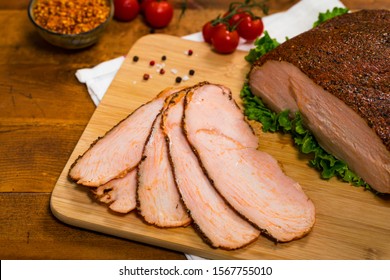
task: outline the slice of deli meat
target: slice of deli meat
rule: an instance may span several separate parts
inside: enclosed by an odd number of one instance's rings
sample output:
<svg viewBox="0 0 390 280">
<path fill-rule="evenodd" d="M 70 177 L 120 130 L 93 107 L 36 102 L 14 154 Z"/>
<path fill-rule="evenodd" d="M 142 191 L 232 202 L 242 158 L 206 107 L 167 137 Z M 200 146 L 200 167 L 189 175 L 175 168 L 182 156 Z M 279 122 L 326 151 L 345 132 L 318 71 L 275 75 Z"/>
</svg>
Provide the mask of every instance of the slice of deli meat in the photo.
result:
<svg viewBox="0 0 390 280">
<path fill-rule="evenodd" d="M 248 146 L 246 141 L 239 141 L 246 138 L 242 135 L 234 139 L 232 131 L 238 128 L 222 121 L 214 127 L 208 127 L 206 120 L 204 126 L 199 119 L 203 119 L 195 109 L 201 105 L 205 110 L 214 108 L 213 99 L 201 98 L 197 96 L 201 91 L 189 92 L 186 101 L 184 124 L 185 132 L 189 142 L 195 151 L 215 188 L 234 209 L 257 227 L 265 231 L 276 240 L 285 242 L 302 237 L 310 231 L 315 221 L 315 210 L 313 204 L 303 191 L 299 184 L 284 174 L 276 160 L 269 155 L 258 150 L 253 146 Z M 225 114 L 234 107 L 225 105 L 233 101 L 226 95 L 222 95 L 215 85 L 215 92 L 210 86 L 208 96 L 220 94 L 229 102 L 220 101 L 218 109 L 213 109 L 213 114 L 209 114 L 209 118 L 218 119 L 223 110 Z M 242 118 L 241 126 L 247 125 Z"/>
<path fill-rule="evenodd" d="M 347 163 L 349 167 L 379 192 L 390 193 L 390 31 L 390 11 L 382 10 L 364 10 L 357 12 L 343 15 L 327 21 L 320 26 L 288 40 L 277 48 L 262 56 L 253 66 L 249 75 L 249 84 L 252 92 L 261 98 L 276 113 L 289 108 L 293 112 L 300 111 L 304 119 L 304 123 L 311 131 L 321 146 L 330 153 Z"/>
<path fill-rule="evenodd" d="M 200 233 L 207 243 L 214 247 L 218 247 L 231 250 L 240 248 L 256 240 L 259 236 L 260 232 L 239 216 L 224 200 L 214 188 L 204 173 L 197 158 L 191 149 L 183 132 L 182 127 L 182 122 L 184 99 L 183 94 L 176 97 L 163 114 L 163 129 L 169 144 L 169 153 L 177 184 L 179 190 L 183 200 L 194 222 L 194 226 Z"/>
<path fill-rule="evenodd" d="M 191 127 L 193 130 L 202 129 L 214 130 L 242 143 L 245 146 L 256 148 L 258 147 L 258 138 L 254 133 L 250 125 L 245 120 L 245 118 L 237 104 L 233 98 L 229 89 L 221 85 L 202 83 L 188 91 L 191 93 L 186 95 L 186 104 L 190 103 L 192 105 L 187 108 L 186 109 L 185 113 L 197 115 L 197 118 L 191 118 Z M 207 106 L 204 106 L 206 101 Z"/>
<path fill-rule="evenodd" d="M 79 184 L 96 187 L 101 185 L 115 178 L 121 177 L 131 170 L 135 168 L 141 159 L 143 148 L 146 140 L 149 134 L 154 120 L 161 110 L 163 106 L 165 97 L 178 90 L 173 88 L 168 88 L 160 93 L 156 98 L 145 104 L 140 107 L 106 133 L 104 136 L 96 140 L 84 154 L 77 159 L 70 169 L 69 176 Z"/>
<path fill-rule="evenodd" d="M 91 189 L 97 200 L 104 203 L 108 204 L 110 209 L 115 212 L 122 213 L 128 213 L 136 208 L 136 199 L 137 177 L 137 172 L 135 168 L 123 177 L 112 180 L 94 189 Z"/>
<path fill-rule="evenodd" d="M 168 155 L 168 148 L 161 126 L 161 114 L 159 114 L 154 123 L 150 134 L 144 148 L 143 158 L 138 167 L 138 184 L 137 191 L 138 209 L 139 213 L 147 223 L 162 227 L 175 227 L 188 225 L 191 221 L 186 209 L 181 200 L 180 195 L 176 187 Z"/>
<path fill-rule="evenodd" d="M 315 209 L 313 204 L 303 191 L 299 184 L 283 173 L 276 160 L 268 154 L 252 148 L 248 148 L 225 136 L 208 130 L 204 130 L 188 137 L 195 147 L 203 165 L 215 187 L 230 204 L 249 221 L 263 230 L 269 235 L 278 241 L 285 242 L 300 238 L 307 234 L 313 227 L 315 220 Z"/>
</svg>

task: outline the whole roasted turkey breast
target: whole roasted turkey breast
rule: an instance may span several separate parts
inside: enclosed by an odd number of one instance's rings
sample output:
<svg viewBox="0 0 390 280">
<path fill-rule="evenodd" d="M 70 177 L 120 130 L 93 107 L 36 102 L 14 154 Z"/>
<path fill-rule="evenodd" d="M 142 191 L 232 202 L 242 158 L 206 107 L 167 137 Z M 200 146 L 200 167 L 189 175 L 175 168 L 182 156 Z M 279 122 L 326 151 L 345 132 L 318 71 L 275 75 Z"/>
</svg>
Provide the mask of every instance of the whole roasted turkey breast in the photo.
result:
<svg viewBox="0 0 390 280">
<path fill-rule="evenodd" d="M 293 114 L 298 111 L 302 114 L 305 124 L 325 150 L 347 163 L 349 167 L 379 192 L 390 193 L 390 10 L 363 10 L 357 12 L 344 14 L 327 21 L 317 27 L 288 40 L 273 50 L 259 58 L 253 65 L 249 74 L 249 85 L 253 94 L 262 98 L 269 108 L 277 112 L 287 109 Z"/>
</svg>

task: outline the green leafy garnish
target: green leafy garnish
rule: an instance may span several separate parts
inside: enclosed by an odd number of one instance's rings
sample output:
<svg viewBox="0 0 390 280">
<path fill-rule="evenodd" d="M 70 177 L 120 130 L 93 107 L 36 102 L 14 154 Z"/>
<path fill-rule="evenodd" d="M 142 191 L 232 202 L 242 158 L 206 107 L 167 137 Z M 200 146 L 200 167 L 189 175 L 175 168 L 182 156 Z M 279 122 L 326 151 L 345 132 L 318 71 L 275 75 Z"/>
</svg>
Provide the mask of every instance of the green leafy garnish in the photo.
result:
<svg viewBox="0 0 390 280">
<path fill-rule="evenodd" d="M 316 27 L 327 20 L 332 18 L 346 13 L 350 10 L 346 9 L 348 8 L 334 7 L 332 11 L 328 10 L 327 11 L 323 13 L 319 13 L 318 19 L 313 25 L 313 27 Z"/>
<path fill-rule="evenodd" d="M 288 112 L 287 110 L 278 114 L 275 113 L 266 107 L 260 98 L 252 94 L 247 83 L 245 83 L 241 91 L 240 96 L 243 102 L 244 106 L 244 113 L 249 120 L 255 120 L 261 122 L 263 131 L 266 132 L 287 131 L 290 124 L 290 121 L 288 117 Z"/>
<path fill-rule="evenodd" d="M 255 62 L 258 58 L 266 53 L 271 50 L 277 47 L 277 46 L 281 44 L 275 40 L 277 39 L 272 39 L 267 31 L 264 31 L 264 36 L 257 38 L 254 43 L 255 47 L 249 51 L 248 55 L 245 56 L 246 62 L 247 60 L 250 64 L 251 63 Z"/>
<path fill-rule="evenodd" d="M 244 113 L 249 120 L 254 120 L 261 123 L 263 132 L 278 132 L 291 134 L 295 144 L 301 152 L 312 156 L 309 165 L 320 171 L 322 179 L 328 179 L 336 177 L 355 186 L 362 186 L 369 190 L 373 190 L 366 182 L 349 169 L 345 162 L 339 160 L 332 155 L 326 152 L 318 143 L 314 137 L 310 132 L 303 124 L 300 112 L 295 113 L 291 118 L 289 110 L 276 113 L 268 108 L 259 97 L 253 95 L 249 87 L 248 80 L 244 84 L 240 94 L 244 107 Z M 266 30 L 263 37 L 257 39 L 254 43 L 255 46 L 245 58 L 251 64 L 260 58 L 261 56 L 280 45 L 276 40 L 271 38 Z M 334 8 L 331 12 L 321 13 L 317 25 L 326 20 L 333 17 L 349 11 L 343 8 Z"/>
</svg>

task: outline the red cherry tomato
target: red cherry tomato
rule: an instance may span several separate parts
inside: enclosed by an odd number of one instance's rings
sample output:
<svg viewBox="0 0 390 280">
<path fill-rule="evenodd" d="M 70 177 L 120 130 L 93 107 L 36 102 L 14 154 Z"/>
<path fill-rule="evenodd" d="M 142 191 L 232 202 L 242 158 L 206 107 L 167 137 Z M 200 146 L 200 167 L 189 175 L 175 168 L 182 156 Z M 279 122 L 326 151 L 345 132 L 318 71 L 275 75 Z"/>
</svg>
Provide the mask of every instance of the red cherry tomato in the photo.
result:
<svg viewBox="0 0 390 280">
<path fill-rule="evenodd" d="M 140 9 L 140 4 L 139 6 L 138 0 L 114 0 L 114 16 L 117 20 L 124 21 L 130 21 L 134 19 L 139 13 Z"/>
<path fill-rule="evenodd" d="M 205 24 L 204 25 L 202 29 L 202 34 L 205 42 L 211 44 L 211 39 L 213 35 L 213 34 L 217 28 L 221 27 L 224 24 L 218 23 L 218 24 L 214 26 L 212 25 L 212 21 L 210 21 Z"/>
<path fill-rule="evenodd" d="M 222 54 L 227 54 L 231 53 L 235 51 L 239 43 L 239 36 L 237 30 L 229 31 L 226 26 L 227 25 L 222 25 L 222 26 L 218 28 L 214 31 L 211 39 L 212 45 L 215 51 Z"/>
<path fill-rule="evenodd" d="M 260 18 L 254 19 L 253 20 L 250 16 L 246 16 L 242 18 L 237 27 L 237 30 L 239 34 L 239 36 L 248 41 L 253 41 L 263 33 L 264 27 L 262 20 Z"/>
<path fill-rule="evenodd" d="M 169 2 L 165 1 L 152 1 L 146 5 L 145 12 L 145 18 L 147 23 L 153 28 L 162 28 L 167 26 L 171 21 L 173 17 L 173 13 L 174 11 L 173 7 Z"/>
<path fill-rule="evenodd" d="M 144 13 L 148 4 L 157 0 L 142 0 L 140 3 L 140 9 L 142 13 Z"/>
<path fill-rule="evenodd" d="M 230 17 L 228 21 L 230 26 L 233 27 L 239 23 L 244 17 L 250 16 L 250 14 L 246 12 L 237 11 L 233 16 Z M 225 17 L 230 13 L 228 12 L 223 16 Z"/>
</svg>

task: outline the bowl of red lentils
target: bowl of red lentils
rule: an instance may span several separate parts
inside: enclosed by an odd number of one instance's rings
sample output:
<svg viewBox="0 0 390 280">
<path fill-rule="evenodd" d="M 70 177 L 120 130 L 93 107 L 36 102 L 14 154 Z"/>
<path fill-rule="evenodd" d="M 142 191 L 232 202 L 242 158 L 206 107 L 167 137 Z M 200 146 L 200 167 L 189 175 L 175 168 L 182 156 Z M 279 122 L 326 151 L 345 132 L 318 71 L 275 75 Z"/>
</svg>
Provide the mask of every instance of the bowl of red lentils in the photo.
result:
<svg viewBox="0 0 390 280">
<path fill-rule="evenodd" d="M 114 11 L 113 0 L 31 0 L 28 9 L 28 15 L 31 21 L 35 26 L 39 34 L 47 41 L 53 45 L 67 49 L 81 49 L 92 45 L 96 43 L 113 17 Z"/>
</svg>

